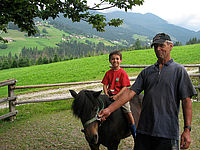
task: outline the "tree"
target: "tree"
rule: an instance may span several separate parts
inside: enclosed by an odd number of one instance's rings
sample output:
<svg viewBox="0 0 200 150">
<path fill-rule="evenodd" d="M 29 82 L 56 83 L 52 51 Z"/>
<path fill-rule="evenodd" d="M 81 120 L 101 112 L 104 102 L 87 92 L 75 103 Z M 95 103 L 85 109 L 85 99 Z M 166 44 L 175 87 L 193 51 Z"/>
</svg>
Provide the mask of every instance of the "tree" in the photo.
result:
<svg viewBox="0 0 200 150">
<path fill-rule="evenodd" d="M 45 56 L 44 57 L 42 61 L 43 61 L 43 64 L 48 64 L 49 62 L 48 58 Z"/>
<path fill-rule="evenodd" d="M 186 45 L 195 44 L 199 43 L 200 40 L 196 40 L 198 39 L 195 37 L 186 42 Z"/>
<path fill-rule="evenodd" d="M 20 57 L 18 62 L 18 66 L 21 67 L 25 67 L 31 65 L 29 63 L 29 59 L 28 58 L 24 58 Z"/>
<path fill-rule="evenodd" d="M 3 63 L 2 61 L 1 69 L 6 69 L 10 68 L 10 67 L 9 63 L 7 59 L 4 59 Z"/>
<path fill-rule="evenodd" d="M 44 27 L 42 30 L 43 33 L 48 33 L 46 29 Z"/>
<path fill-rule="evenodd" d="M 142 48 L 142 47 L 141 43 L 139 39 L 137 39 L 135 43 L 135 50 L 138 50 Z"/>
<path fill-rule="evenodd" d="M 37 59 L 36 64 L 38 65 L 43 64 L 43 61 L 41 56 Z"/>
<path fill-rule="evenodd" d="M 22 31 L 28 32 L 28 35 L 34 35 L 37 31 L 35 27 L 34 18 L 38 17 L 44 20 L 51 17 L 54 19 L 58 17 L 59 13 L 63 13 L 64 17 L 70 19 L 74 22 L 79 22 L 82 20 L 94 26 L 92 27 L 97 29 L 96 30 L 101 32 L 105 31 L 105 26 L 118 26 L 124 22 L 120 19 L 112 19 L 107 21 L 105 16 L 92 11 L 109 9 L 115 7 L 122 9 L 126 11 L 130 9 L 134 6 L 139 5 L 139 6 L 143 4 L 144 0 L 102 0 L 97 4 L 94 3 L 93 6 L 89 6 L 86 0 L 53 0 L 49 1 L 43 0 L 22 0 L 18 1 L 8 0 L 3 0 L 0 4 L 0 30 L 7 32 L 7 27 L 9 22 L 13 22 Z M 0 41 L 4 39 L 0 37 Z"/>
<path fill-rule="evenodd" d="M 182 43 L 178 41 L 174 43 L 174 46 L 182 46 Z"/>
<path fill-rule="evenodd" d="M 17 68 L 18 66 L 18 64 L 15 58 L 12 62 L 11 67 L 12 68 Z"/>
<path fill-rule="evenodd" d="M 55 53 L 53 60 L 53 62 L 58 62 L 59 60 L 57 53 L 56 55 Z"/>
</svg>

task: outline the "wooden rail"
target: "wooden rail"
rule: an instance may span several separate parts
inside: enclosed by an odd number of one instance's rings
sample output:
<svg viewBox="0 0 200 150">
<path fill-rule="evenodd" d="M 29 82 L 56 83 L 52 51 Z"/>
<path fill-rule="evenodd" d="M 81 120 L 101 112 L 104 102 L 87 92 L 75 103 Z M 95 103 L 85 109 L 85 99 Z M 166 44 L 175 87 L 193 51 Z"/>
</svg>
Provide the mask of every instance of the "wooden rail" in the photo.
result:
<svg viewBox="0 0 200 150">
<path fill-rule="evenodd" d="M 0 87 L 7 86 L 8 85 L 12 85 L 16 84 L 17 80 L 15 79 L 8 79 L 10 80 L 2 81 L 0 83 Z"/>
<path fill-rule="evenodd" d="M 8 101 L 15 101 L 17 97 L 15 96 L 11 97 L 9 97 L 1 99 L 0 98 L 0 103 L 2 103 Z"/>
<path fill-rule="evenodd" d="M 0 120 L 3 119 L 12 117 L 17 115 L 18 111 L 16 110 L 17 111 L 7 113 L 7 114 L 0 116 Z M 13 120 L 12 119 L 12 121 L 13 121 Z"/>
<path fill-rule="evenodd" d="M 58 86 L 77 85 L 86 84 L 99 83 L 102 81 L 98 80 L 96 81 L 90 81 L 80 82 L 66 83 L 62 83 L 52 84 L 38 85 L 33 85 L 21 86 L 11 87 L 14 89 L 19 89 L 34 88 L 40 88 L 49 87 Z"/>
<path fill-rule="evenodd" d="M 15 105 L 18 105 L 30 103 L 34 103 L 47 102 L 57 101 L 61 100 L 65 100 L 72 99 L 72 97 L 68 97 L 70 98 L 57 98 L 51 99 L 39 100 L 35 101 L 37 100 L 22 101 L 17 101 L 16 100 Z"/>
<path fill-rule="evenodd" d="M 152 65 L 120 65 L 121 68 L 145 68 L 150 66 Z M 200 64 L 185 64 L 182 66 L 187 67 L 200 67 Z M 111 66 L 110 65 L 110 67 L 111 67 Z"/>
</svg>

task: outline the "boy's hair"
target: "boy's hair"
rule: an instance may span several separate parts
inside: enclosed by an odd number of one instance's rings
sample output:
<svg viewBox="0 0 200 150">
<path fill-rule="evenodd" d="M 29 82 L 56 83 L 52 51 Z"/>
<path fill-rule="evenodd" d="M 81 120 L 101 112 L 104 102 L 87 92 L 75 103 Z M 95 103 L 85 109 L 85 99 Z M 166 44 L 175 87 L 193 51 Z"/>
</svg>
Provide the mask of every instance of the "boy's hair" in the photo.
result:
<svg viewBox="0 0 200 150">
<path fill-rule="evenodd" d="M 116 51 L 112 51 L 109 55 L 109 62 L 110 60 L 112 55 L 119 55 L 121 60 L 122 60 L 122 55 L 120 51 L 118 50 L 114 50 Z"/>
</svg>

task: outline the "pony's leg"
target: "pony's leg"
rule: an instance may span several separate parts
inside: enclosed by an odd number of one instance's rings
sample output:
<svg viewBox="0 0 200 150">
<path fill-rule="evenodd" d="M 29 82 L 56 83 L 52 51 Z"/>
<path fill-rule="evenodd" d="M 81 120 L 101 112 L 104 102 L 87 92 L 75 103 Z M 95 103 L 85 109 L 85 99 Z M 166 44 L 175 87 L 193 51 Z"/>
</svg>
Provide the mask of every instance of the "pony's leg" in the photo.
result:
<svg viewBox="0 0 200 150">
<path fill-rule="evenodd" d="M 92 150 L 99 150 L 99 145 L 89 144 L 89 145 L 91 149 Z"/>
</svg>

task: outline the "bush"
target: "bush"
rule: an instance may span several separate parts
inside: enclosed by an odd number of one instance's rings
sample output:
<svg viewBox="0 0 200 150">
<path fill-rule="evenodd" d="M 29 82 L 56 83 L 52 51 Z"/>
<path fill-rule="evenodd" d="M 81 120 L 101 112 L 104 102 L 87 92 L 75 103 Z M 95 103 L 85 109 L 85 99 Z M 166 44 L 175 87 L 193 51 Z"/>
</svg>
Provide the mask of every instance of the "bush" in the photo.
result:
<svg viewBox="0 0 200 150">
<path fill-rule="evenodd" d="M 0 49 L 6 49 L 8 47 L 7 44 L 0 44 Z"/>
</svg>

